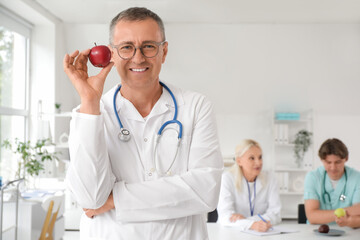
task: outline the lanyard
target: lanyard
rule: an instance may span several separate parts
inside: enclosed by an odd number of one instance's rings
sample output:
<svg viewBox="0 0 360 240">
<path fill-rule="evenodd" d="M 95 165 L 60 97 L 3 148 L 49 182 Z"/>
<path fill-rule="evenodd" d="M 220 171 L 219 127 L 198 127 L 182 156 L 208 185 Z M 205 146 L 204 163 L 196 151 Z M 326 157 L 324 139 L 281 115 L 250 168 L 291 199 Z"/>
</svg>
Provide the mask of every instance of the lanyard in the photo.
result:
<svg viewBox="0 0 360 240">
<path fill-rule="evenodd" d="M 254 188 L 254 200 L 252 205 L 252 203 L 250 193 L 250 187 L 248 182 L 245 178 L 247 184 L 248 190 L 249 199 L 250 213 L 252 217 L 254 213 L 255 204 L 256 194 L 256 179 L 255 177 Z"/>
</svg>

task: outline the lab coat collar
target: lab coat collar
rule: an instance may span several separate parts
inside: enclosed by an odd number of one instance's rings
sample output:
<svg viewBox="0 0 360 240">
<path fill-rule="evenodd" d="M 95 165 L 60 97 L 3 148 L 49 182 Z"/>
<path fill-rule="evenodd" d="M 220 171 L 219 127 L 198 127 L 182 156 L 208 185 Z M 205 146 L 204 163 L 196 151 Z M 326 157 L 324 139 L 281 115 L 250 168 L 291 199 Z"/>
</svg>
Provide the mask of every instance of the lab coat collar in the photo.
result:
<svg viewBox="0 0 360 240">
<path fill-rule="evenodd" d="M 144 119 L 137 110 L 131 102 L 122 96 L 120 92 L 119 92 L 116 98 L 116 105 L 119 115 L 124 117 L 128 119 L 140 121 L 145 121 Z M 163 91 L 159 99 L 155 104 L 153 108 L 147 118 L 149 118 L 165 113 L 165 112 L 175 108 L 173 100 L 170 94 L 167 90 L 163 88 Z M 177 102 L 178 108 L 184 104 L 184 99 L 181 90 L 177 88 L 170 84 L 165 83 L 170 89 L 173 93 Z M 117 85 L 111 89 L 109 94 L 106 94 L 106 101 L 112 105 L 113 105 L 113 97 L 115 92 L 119 85 Z"/>
<path fill-rule="evenodd" d="M 261 172 L 257 178 L 256 181 L 256 193 L 258 196 L 258 194 L 265 185 L 265 173 L 263 173 Z"/>
<path fill-rule="evenodd" d="M 265 178 L 264 173 L 260 173 L 258 177 L 256 179 L 256 195 L 260 194 L 259 193 L 265 185 L 265 181 L 264 183 Z M 246 192 L 247 186 L 246 179 L 243 175 L 242 177 L 242 180 L 244 184 L 245 190 Z"/>
</svg>

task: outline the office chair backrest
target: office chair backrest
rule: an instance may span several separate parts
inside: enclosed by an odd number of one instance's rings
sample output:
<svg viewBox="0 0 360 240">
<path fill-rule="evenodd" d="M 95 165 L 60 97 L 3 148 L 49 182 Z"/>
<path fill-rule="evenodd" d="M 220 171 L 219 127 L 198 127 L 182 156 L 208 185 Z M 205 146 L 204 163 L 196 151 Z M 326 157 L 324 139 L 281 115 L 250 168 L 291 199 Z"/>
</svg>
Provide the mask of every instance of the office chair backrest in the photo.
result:
<svg viewBox="0 0 360 240">
<path fill-rule="evenodd" d="M 207 218 L 208 216 L 207 222 L 217 222 L 218 218 L 218 216 L 217 209 L 213 210 L 215 211 L 209 212 Z"/>
<path fill-rule="evenodd" d="M 298 222 L 299 224 L 303 224 L 307 222 L 307 219 L 305 209 L 304 204 L 299 204 L 298 207 Z"/>
</svg>

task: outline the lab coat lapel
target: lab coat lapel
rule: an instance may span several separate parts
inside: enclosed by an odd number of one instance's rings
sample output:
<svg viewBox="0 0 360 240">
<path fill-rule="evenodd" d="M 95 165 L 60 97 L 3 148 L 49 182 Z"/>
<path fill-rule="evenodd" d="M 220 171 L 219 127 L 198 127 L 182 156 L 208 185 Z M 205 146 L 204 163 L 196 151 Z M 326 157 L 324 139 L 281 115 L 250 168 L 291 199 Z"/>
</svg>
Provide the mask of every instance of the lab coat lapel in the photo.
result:
<svg viewBox="0 0 360 240">
<path fill-rule="evenodd" d="M 144 121 L 143 117 L 140 114 L 131 102 L 125 98 L 121 95 L 121 92 L 118 92 L 115 99 L 116 103 L 116 109 L 122 122 L 126 119 L 140 121 Z M 114 95 L 115 92 L 118 87 L 118 85 L 113 87 L 113 89 L 103 96 L 103 101 L 105 101 L 106 102 L 108 106 L 114 106 L 113 105 L 113 101 Z M 110 109 L 106 110 L 112 112 L 114 111 L 113 107 Z"/>
<path fill-rule="evenodd" d="M 170 110 L 170 109 L 174 109 L 174 105 L 172 102 L 172 100 L 170 95 L 163 87 L 163 91 L 158 101 L 157 101 L 149 115 L 149 118 L 159 115 L 160 115 Z"/>
<path fill-rule="evenodd" d="M 263 180 L 264 182 L 263 177 L 265 177 L 261 174 L 257 177 L 256 184 L 256 196 L 258 196 L 260 191 L 262 190 L 263 186 Z"/>
<path fill-rule="evenodd" d="M 175 110 L 175 105 L 173 100 L 169 92 L 164 88 L 161 96 L 153 108 L 150 114 L 149 113 L 149 118 L 159 115 L 160 115 L 168 111 L 174 112 Z M 182 95 L 178 90 L 178 89 L 169 84 L 166 84 L 172 92 L 174 95 L 177 102 L 178 107 L 184 104 L 183 96 Z"/>
<path fill-rule="evenodd" d="M 120 101 L 118 109 L 118 112 L 120 112 L 120 116 L 129 120 L 144 121 L 144 119 L 140 114 L 133 104 L 128 100 L 121 96 L 119 100 Z"/>
</svg>

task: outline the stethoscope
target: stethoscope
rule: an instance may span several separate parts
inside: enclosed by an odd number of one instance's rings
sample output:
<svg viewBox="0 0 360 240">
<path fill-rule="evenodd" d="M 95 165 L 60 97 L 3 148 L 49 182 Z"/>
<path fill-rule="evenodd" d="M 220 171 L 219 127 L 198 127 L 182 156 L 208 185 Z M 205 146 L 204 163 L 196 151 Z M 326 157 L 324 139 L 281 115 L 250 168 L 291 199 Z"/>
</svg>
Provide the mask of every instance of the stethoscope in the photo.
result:
<svg viewBox="0 0 360 240">
<path fill-rule="evenodd" d="M 253 216 L 255 207 L 256 193 L 256 179 L 255 177 L 254 186 L 254 191 L 253 196 L 254 194 L 254 200 L 252 204 L 251 198 L 250 194 L 251 195 L 249 183 L 245 177 L 245 179 L 247 184 L 248 192 L 249 200 L 250 212 L 251 216 Z"/>
<path fill-rule="evenodd" d="M 179 130 L 173 129 L 171 127 L 171 129 L 176 131 L 178 136 L 177 141 L 177 147 L 176 152 L 172 161 L 170 165 L 166 171 L 165 172 L 166 175 L 171 175 L 171 171 L 170 171 L 176 159 L 178 152 L 178 151 L 182 137 L 182 124 L 181 122 L 177 120 L 178 107 L 177 102 L 174 95 L 170 89 L 163 83 L 160 81 L 160 85 L 166 89 L 169 93 L 171 96 L 174 103 L 175 109 L 175 111 L 173 119 L 166 122 L 162 125 L 161 126 L 158 132 L 156 137 L 155 144 L 154 156 L 153 161 L 154 167 L 158 174 L 161 175 L 161 172 L 158 171 L 157 166 L 156 155 L 157 157 L 157 147 L 161 137 L 164 130 L 170 129 L 170 128 L 166 128 L 167 125 L 172 124 L 176 124 L 179 126 Z M 117 119 L 120 126 L 120 131 L 118 135 L 118 137 L 121 141 L 126 142 L 130 140 L 131 136 L 130 132 L 128 129 L 124 128 L 117 111 L 116 102 L 116 98 L 121 88 L 121 85 L 119 85 L 114 94 L 113 101 L 113 105 L 115 114 Z"/>
<path fill-rule="evenodd" d="M 326 203 L 330 203 L 328 204 L 332 205 L 331 202 L 330 194 L 326 191 L 325 183 L 326 177 L 326 171 L 325 171 L 323 179 L 323 183 L 324 191 L 323 196 L 325 204 Z M 344 169 L 345 179 L 345 183 L 344 188 L 339 198 L 339 200 L 343 202 L 344 201 L 346 200 L 346 194 L 345 196 L 347 181 L 347 174 L 346 169 Z"/>
</svg>

